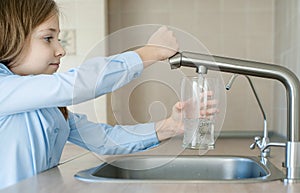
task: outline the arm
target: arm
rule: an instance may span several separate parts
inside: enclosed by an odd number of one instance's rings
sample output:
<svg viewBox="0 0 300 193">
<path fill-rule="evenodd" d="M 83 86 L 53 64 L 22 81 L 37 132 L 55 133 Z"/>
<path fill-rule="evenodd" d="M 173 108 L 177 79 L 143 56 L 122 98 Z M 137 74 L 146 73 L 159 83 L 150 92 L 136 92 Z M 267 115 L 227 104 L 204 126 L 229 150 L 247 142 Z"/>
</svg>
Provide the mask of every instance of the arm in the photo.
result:
<svg viewBox="0 0 300 193">
<path fill-rule="evenodd" d="M 126 84 L 140 75 L 143 69 L 142 61 L 138 55 L 134 52 L 128 52 L 107 58 L 100 57 L 91 59 L 84 63 L 79 67 L 64 73 L 56 73 L 52 75 L 43 75 L 21 76 L 12 74 L 5 66 L 0 64 L 0 116 L 5 115 L 33 110 L 41 108 L 64 106 L 75 104 L 89 100 L 115 90 Z"/>
<path fill-rule="evenodd" d="M 84 63 L 79 67 L 64 73 L 56 73 L 52 75 L 43 75 L 21 76 L 12 74 L 5 66 L 0 64 L 0 88 L 1 92 L 0 99 L 0 116 L 5 115 L 34 110 L 39 108 L 43 108 L 61 106 L 67 106 L 83 102 L 113 91 L 121 87 L 137 77 L 141 74 L 142 69 L 159 60 L 165 59 L 176 53 L 178 45 L 172 33 L 166 27 L 162 27 L 150 38 L 147 45 L 133 52 L 128 52 L 107 58 L 100 57 L 89 60 Z"/>
<path fill-rule="evenodd" d="M 88 121 L 85 116 L 71 113 L 69 115 L 69 123 L 71 130 L 69 137 L 69 141 L 91 151 L 101 154 L 126 154 L 146 150 L 151 148 L 157 146 L 159 142 L 183 133 L 182 111 L 184 107 L 184 103 L 178 101 L 173 107 L 172 115 L 168 118 L 155 123 L 140 124 L 129 126 L 119 126 L 121 125 L 112 126 L 104 124 L 99 124 Z M 215 114 L 219 109 L 212 108 L 205 114 Z"/>
<path fill-rule="evenodd" d="M 69 141 L 84 148 L 97 153 L 102 154 L 126 154 L 144 150 L 155 147 L 158 143 L 153 123 L 133 125 L 134 126 L 119 126 L 121 125 L 112 126 L 105 124 L 94 123 L 87 120 L 86 116 L 77 114 L 69 113 L 69 124 L 71 129 L 69 137 Z"/>
</svg>

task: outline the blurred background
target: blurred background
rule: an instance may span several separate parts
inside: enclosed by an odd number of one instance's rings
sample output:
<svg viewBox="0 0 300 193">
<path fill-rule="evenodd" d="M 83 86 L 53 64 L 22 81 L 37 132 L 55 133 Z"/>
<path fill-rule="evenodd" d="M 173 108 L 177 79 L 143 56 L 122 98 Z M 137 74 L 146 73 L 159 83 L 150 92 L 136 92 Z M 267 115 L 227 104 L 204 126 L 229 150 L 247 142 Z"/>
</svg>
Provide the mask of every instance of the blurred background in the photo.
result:
<svg viewBox="0 0 300 193">
<path fill-rule="evenodd" d="M 80 65 L 96 44 L 109 35 L 125 28 L 138 25 L 152 24 L 167 25 L 185 31 L 202 43 L 211 55 L 215 55 L 249 60 L 286 66 L 300 77 L 300 68 L 298 64 L 300 60 L 300 2 L 296 0 L 188 0 L 79 0 L 57 0 L 62 13 L 61 20 L 61 38 L 68 54 L 64 59 L 61 71 Z M 74 111 L 88 114 L 90 120 L 112 124 L 134 124 L 138 122 L 146 122 L 158 120 L 168 116 L 174 103 L 179 99 L 170 87 L 161 81 L 156 81 L 159 76 L 172 81 L 174 72 L 166 65 L 159 65 L 155 64 L 138 79 L 144 83 L 137 86 L 130 92 L 129 99 L 124 100 L 124 94 L 127 98 L 128 87 L 122 88 L 115 93 L 103 96 L 93 101 L 70 107 Z M 230 91 L 226 91 L 227 99 L 226 115 L 222 129 L 223 135 L 252 135 L 263 132 L 263 118 L 254 96 L 245 77 L 239 75 Z M 253 78 L 254 85 L 267 115 L 269 132 L 286 136 L 286 93 L 280 82 L 259 78 Z M 225 83 L 229 80 L 231 74 L 221 73 Z M 106 54 L 114 53 L 111 48 L 118 46 L 109 44 Z M 134 120 L 127 120 L 128 108 Z M 149 81 L 149 77 L 155 77 L 156 80 Z M 116 113 L 119 117 L 116 121 Z"/>
</svg>

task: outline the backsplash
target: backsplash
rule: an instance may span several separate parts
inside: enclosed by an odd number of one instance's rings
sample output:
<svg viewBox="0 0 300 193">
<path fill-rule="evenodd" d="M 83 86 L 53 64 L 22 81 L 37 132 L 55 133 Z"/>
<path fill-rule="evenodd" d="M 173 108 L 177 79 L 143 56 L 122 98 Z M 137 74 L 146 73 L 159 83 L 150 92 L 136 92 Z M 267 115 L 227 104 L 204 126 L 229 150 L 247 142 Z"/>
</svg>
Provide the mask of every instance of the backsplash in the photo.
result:
<svg viewBox="0 0 300 193">
<path fill-rule="evenodd" d="M 300 19 L 300 2 L 297 0 L 285 0 L 287 1 L 275 0 L 275 23 L 274 40 L 275 38 L 274 46 L 275 50 L 274 55 L 274 60 L 276 64 L 282 65 L 288 68 L 297 74 L 298 78 L 300 78 Z M 281 84 L 275 84 L 274 91 L 274 107 L 273 109 L 275 113 L 273 125 L 275 130 L 284 136 L 286 136 L 287 131 L 286 130 L 286 94 L 284 88 Z"/>
<path fill-rule="evenodd" d="M 108 31 L 111 33 L 128 26 L 147 24 L 160 24 L 167 25 L 178 28 L 189 33 L 197 38 L 208 50 L 211 54 L 252 60 L 269 63 L 274 63 L 274 0 L 191 0 L 187 1 L 177 0 L 167 0 L 163 1 L 157 0 L 108 0 Z M 241 76 L 235 82 L 231 90 L 227 92 L 227 109 L 226 118 L 223 126 L 223 130 L 230 131 L 262 131 L 263 127 L 263 118 L 247 80 Z M 273 116 L 273 81 L 268 81 L 258 78 L 253 78 L 254 85 L 256 89 L 269 118 Z M 149 107 L 143 107 L 145 102 L 151 103 L 151 101 L 145 101 L 143 94 L 138 97 L 136 93 L 131 93 L 135 98 L 141 98 L 144 100 L 137 100 L 130 107 L 134 116 L 137 120 L 144 121 L 149 121 Z M 168 92 L 146 92 L 160 87 L 155 81 L 152 86 L 150 83 L 136 90 L 140 93 L 147 93 L 147 98 L 159 100 L 164 103 L 164 98 L 172 98 L 175 102 L 174 96 L 166 96 Z M 154 73 L 165 73 L 160 76 L 166 76 L 171 78 L 171 72 L 168 65 L 163 69 L 159 66 L 150 70 Z M 224 82 L 228 81 L 230 74 L 223 74 Z M 169 114 L 172 105 L 165 103 L 165 106 Z M 116 100 L 122 100 L 123 96 L 119 95 Z M 117 108 L 118 112 L 122 111 L 123 107 Z M 158 101 L 152 101 L 154 105 Z"/>
</svg>

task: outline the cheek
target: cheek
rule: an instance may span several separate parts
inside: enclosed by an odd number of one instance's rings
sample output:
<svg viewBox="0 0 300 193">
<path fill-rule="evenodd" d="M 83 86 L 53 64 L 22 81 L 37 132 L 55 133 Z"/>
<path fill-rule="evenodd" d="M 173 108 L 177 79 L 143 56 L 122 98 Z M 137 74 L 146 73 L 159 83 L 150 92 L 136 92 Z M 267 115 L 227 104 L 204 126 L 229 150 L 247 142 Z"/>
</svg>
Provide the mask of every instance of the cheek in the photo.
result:
<svg viewBox="0 0 300 193">
<path fill-rule="evenodd" d="M 47 60 L 45 53 L 41 52 L 43 51 L 37 51 L 39 52 L 35 52 L 35 54 L 31 53 L 26 59 L 23 64 L 23 70 L 27 72 L 27 74 L 40 74 L 45 72 L 45 71 L 48 67 L 49 66 Z"/>
<path fill-rule="evenodd" d="M 49 50 L 46 49 L 41 46 L 38 46 L 31 50 L 31 51 L 29 55 L 28 59 L 30 62 L 31 63 L 36 65 L 37 66 L 42 66 L 46 64 L 47 62 L 48 64 L 49 58 Z"/>
</svg>

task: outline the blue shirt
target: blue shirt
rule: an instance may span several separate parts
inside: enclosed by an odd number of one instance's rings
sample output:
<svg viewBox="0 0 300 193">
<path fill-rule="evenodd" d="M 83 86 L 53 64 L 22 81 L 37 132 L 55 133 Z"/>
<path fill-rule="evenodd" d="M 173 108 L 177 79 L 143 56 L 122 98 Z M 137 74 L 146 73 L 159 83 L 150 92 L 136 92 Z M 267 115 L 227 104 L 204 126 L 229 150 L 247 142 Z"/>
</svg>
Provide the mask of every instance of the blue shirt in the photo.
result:
<svg viewBox="0 0 300 193">
<path fill-rule="evenodd" d="M 0 189 L 53 167 L 57 165 L 60 159 L 63 148 L 67 140 L 84 148 L 100 154 L 125 154 L 148 149 L 159 144 L 154 127 L 154 123 L 141 124 L 130 126 L 112 126 L 100 123 L 94 123 L 87 120 L 86 116 L 70 112 L 67 122 L 57 107 L 62 106 L 66 106 L 86 101 L 115 90 L 139 76 L 143 69 L 142 61 L 135 52 L 128 52 L 122 54 L 106 58 L 102 57 L 94 58 L 84 63 L 79 67 L 75 68 L 63 73 L 55 73 L 51 75 L 35 75 L 21 76 L 14 74 L 4 65 L 0 63 L 0 167 Z"/>
</svg>

